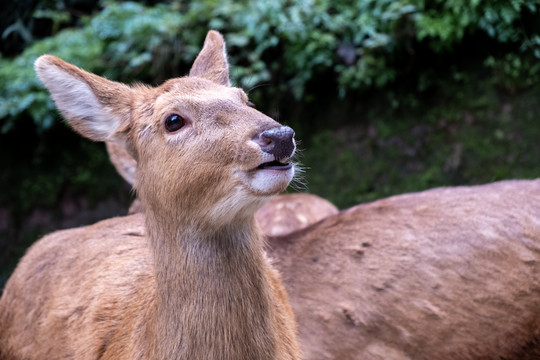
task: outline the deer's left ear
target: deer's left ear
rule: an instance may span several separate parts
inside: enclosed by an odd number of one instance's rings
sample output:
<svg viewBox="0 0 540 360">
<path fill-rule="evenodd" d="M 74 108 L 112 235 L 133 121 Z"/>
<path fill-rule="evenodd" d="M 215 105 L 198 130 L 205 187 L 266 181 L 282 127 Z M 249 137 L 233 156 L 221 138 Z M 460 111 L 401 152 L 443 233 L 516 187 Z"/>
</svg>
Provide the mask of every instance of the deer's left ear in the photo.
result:
<svg viewBox="0 0 540 360">
<path fill-rule="evenodd" d="M 224 40 L 222 36 L 219 32 L 211 30 L 208 33 L 205 40 L 203 48 L 197 57 L 190 71 L 189 76 L 204 78 L 215 82 L 221 85 L 230 86 L 229 73 L 229 68 Z"/>
</svg>

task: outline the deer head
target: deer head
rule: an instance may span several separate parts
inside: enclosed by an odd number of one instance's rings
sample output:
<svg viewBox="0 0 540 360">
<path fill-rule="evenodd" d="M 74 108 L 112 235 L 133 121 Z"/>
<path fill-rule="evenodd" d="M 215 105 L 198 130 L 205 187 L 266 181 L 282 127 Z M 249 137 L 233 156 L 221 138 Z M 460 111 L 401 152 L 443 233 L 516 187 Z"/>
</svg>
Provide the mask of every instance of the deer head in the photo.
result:
<svg viewBox="0 0 540 360">
<path fill-rule="evenodd" d="M 240 89 L 230 86 L 228 65 L 223 38 L 218 32 L 209 31 L 202 50 L 187 77 L 170 80 L 155 89 L 139 85 L 131 87 L 91 74 L 52 56 L 43 56 L 36 61 L 36 70 L 40 78 L 50 91 L 57 106 L 73 128 L 82 135 L 96 141 L 111 141 L 122 144 L 137 161 L 135 188 L 144 203 L 154 212 L 180 222 L 188 218 L 191 223 L 211 228 L 235 221 L 243 221 L 250 216 L 271 196 L 283 191 L 294 176 L 294 167 L 289 161 L 295 150 L 293 129 L 281 125 L 251 107 L 246 94 Z M 184 211 L 190 211 L 190 217 L 185 216 Z"/>
</svg>

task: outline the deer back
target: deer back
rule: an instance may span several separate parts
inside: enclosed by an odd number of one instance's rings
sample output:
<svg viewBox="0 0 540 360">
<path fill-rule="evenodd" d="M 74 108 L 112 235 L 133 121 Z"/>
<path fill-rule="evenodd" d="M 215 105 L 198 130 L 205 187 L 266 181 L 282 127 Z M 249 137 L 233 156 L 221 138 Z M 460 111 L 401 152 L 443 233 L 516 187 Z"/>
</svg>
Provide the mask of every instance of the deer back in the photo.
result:
<svg viewBox="0 0 540 360">
<path fill-rule="evenodd" d="M 423 192 L 397 196 L 351 208 L 296 233 L 279 238 L 281 251 L 276 263 L 283 275 L 299 325 L 299 335 L 304 355 L 310 359 L 537 359 L 540 355 L 540 227 L 540 180 L 527 181 L 507 181 L 481 186 L 436 189 Z"/>
</svg>

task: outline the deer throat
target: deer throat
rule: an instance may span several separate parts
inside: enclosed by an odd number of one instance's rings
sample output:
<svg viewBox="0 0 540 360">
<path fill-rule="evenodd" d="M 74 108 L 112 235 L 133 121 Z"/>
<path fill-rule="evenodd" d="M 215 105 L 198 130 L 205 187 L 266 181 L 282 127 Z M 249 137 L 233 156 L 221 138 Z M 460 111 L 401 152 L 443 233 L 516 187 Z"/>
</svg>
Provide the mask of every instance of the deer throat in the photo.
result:
<svg viewBox="0 0 540 360">
<path fill-rule="evenodd" d="M 202 235 L 193 229 L 186 229 L 179 231 L 175 241 L 151 239 L 158 246 L 154 246 L 157 291 L 156 312 L 153 347 L 157 359 L 271 359 L 275 358 L 276 338 L 271 306 L 272 302 L 269 281 L 266 274 L 267 264 L 262 251 L 262 238 L 253 230 L 254 226 L 250 225 L 247 229 L 239 230 L 224 229 L 219 233 Z"/>
</svg>

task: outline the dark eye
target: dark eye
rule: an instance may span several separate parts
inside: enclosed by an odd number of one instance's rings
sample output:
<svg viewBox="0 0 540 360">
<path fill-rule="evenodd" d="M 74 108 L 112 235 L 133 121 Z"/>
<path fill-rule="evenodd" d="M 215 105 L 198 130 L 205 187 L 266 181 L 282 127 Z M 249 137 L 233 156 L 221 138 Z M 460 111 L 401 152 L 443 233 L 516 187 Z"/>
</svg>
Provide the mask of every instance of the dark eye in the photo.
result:
<svg viewBox="0 0 540 360">
<path fill-rule="evenodd" d="M 165 126 L 168 132 L 174 132 L 180 129 L 185 125 L 185 121 L 184 118 L 177 114 L 170 114 L 172 115 L 168 115 L 165 121 Z"/>
</svg>

